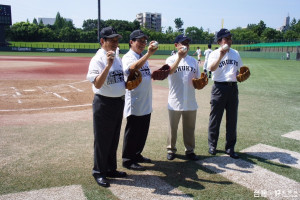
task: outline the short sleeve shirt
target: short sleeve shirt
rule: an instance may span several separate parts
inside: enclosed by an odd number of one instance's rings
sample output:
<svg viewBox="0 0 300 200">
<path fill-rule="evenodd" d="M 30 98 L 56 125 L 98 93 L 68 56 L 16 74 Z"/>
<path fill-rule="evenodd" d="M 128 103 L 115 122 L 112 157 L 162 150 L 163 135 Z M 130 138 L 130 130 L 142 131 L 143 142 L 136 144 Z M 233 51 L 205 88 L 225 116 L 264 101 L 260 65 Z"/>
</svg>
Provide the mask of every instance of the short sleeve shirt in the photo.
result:
<svg viewBox="0 0 300 200">
<path fill-rule="evenodd" d="M 126 90 L 125 98 L 124 117 L 127 117 L 131 115 L 140 116 L 146 115 L 151 113 L 152 111 L 152 87 L 151 72 L 148 61 L 146 61 L 146 63 L 139 69 L 142 75 L 142 81 L 137 88 L 136 88 L 132 90 Z M 129 70 L 131 65 L 139 60 L 139 58 L 143 56 L 136 53 L 132 50 L 130 49 L 123 57 L 122 59 L 124 75 L 126 81 L 129 75 Z"/>
<path fill-rule="evenodd" d="M 196 59 L 188 55 L 184 58 L 182 58 L 178 66 L 178 67 L 174 73 L 168 76 L 169 87 L 168 104 L 168 109 L 178 111 L 186 111 L 197 110 L 198 107 L 195 96 L 195 88 L 193 87 L 192 80 L 194 78 L 200 78 L 200 70 L 197 63 Z M 178 57 L 178 53 L 166 59 L 166 64 L 171 65 L 175 62 Z"/>
<path fill-rule="evenodd" d="M 222 82 L 236 82 L 237 80 L 236 78 L 237 72 L 243 64 L 240 56 L 238 52 L 238 51 L 235 50 L 231 48 L 228 50 L 230 51 L 225 54 L 216 70 L 212 72 L 212 79 L 213 81 Z M 220 48 L 216 50 L 215 50 L 209 55 L 208 62 L 208 69 L 210 70 L 211 65 L 214 61 L 218 60 L 220 53 Z"/>
<path fill-rule="evenodd" d="M 124 77 L 121 59 L 117 56 L 115 56 L 113 63 L 111 67 L 104 83 L 100 89 L 97 89 L 93 84 L 92 88 L 94 93 L 109 97 L 119 97 L 124 95 L 125 93 L 125 86 Z M 106 51 L 103 49 L 99 49 L 95 55 L 91 60 L 89 66 L 88 72 L 86 78 L 92 83 L 95 81 L 96 77 L 100 75 L 106 67 L 107 63 Z"/>
</svg>

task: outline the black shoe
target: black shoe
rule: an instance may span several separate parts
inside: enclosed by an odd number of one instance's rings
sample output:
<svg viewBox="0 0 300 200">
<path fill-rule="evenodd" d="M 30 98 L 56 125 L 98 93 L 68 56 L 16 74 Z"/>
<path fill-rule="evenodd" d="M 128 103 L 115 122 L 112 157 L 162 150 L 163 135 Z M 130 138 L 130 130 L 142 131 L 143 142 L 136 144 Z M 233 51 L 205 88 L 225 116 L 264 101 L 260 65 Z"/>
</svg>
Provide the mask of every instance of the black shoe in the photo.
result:
<svg viewBox="0 0 300 200">
<path fill-rule="evenodd" d="M 111 171 L 107 172 L 107 177 L 116 178 L 122 178 L 127 176 L 127 174 L 128 173 L 119 171 L 115 170 L 117 171 Z"/>
<path fill-rule="evenodd" d="M 214 148 L 209 148 L 208 153 L 212 155 L 216 155 L 216 149 Z"/>
<path fill-rule="evenodd" d="M 186 154 L 186 157 L 190 160 L 195 161 L 199 160 L 199 159 L 195 153 L 188 153 L 190 154 Z"/>
<path fill-rule="evenodd" d="M 123 168 L 124 167 L 128 169 L 139 171 L 145 171 L 146 169 L 142 166 L 137 163 L 133 163 L 129 165 L 123 164 Z"/>
<path fill-rule="evenodd" d="M 174 160 L 175 158 L 175 154 L 173 153 L 168 153 L 167 155 L 167 159 L 170 160 Z"/>
<path fill-rule="evenodd" d="M 235 159 L 239 159 L 238 153 L 237 155 L 234 151 L 230 151 L 232 152 L 226 152 L 226 154 L 230 156 L 230 157 Z"/>
<path fill-rule="evenodd" d="M 142 156 L 143 157 L 141 157 L 136 161 L 139 163 L 152 163 L 151 159 L 147 158 Z"/>
<path fill-rule="evenodd" d="M 103 177 L 99 175 L 95 174 L 93 175 L 98 185 L 99 185 L 103 187 L 109 187 L 110 185 L 109 181 L 107 181 L 109 180 L 105 178 L 107 177 Z"/>
</svg>

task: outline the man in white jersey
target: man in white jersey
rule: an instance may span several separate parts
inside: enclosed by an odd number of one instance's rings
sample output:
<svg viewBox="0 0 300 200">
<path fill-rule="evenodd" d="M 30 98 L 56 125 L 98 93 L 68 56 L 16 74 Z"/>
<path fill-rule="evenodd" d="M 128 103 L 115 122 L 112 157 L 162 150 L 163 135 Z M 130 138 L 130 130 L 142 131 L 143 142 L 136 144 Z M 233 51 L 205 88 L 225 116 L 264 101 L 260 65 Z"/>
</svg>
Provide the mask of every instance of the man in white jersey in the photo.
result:
<svg viewBox="0 0 300 200">
<path fill-rule="evenodd" d="M 137 88 L 130 90 L 126 89 L 125 101 L 124 116 L 127 120 L 124 136 L 122 158 L 124 167 L 133 170 L 145 170 L 145 168 L 138 163 L 151 163 L 151 159 L 141 156 L 146 142 L 149 128 L 152 109 L 152 87 L 151 72 L 148 61 L 149 57 L 154 54 L 157 49 L 157 47 L 150 45 L 155 41 L 151 41 L 147 51 L 145 55 L 142 54 L 146 46 L 148 37 L 140 30 L 135 30 L 130 35 L 130 39 L 129 44 L 130 48 L 128 52 L 124 55 L 122 59 L 125 82 L 130 74 L 130 69 L 135 69 L 140 71 L 142 75 L 142 81 Z"/>
<path fill-rule="evenodd" d="M 211 78 L 211 72 L 210 70 L 207 74 L 207 66 L 209 54 L 212 52 L 211 45 L 212 44 L 208 44 L 208 49 L 204 51 L 205 61 L 204 65 L 203 66 L 204 74 L 205 72 L 208 76 L 208 78 Z"/>
<path fill-rule="evenodd" d="M 189 45 L 191 39 L 183 35 L 178 35 L 175 40 L 175 46 L 178 51 L 178 53 L 174 55 L 167 58 L 166 63 L 171 67 L 170 74 L 168 78 L 169 86 L 168 106 L 169 118 L 169 128 L 167 140 L 167 159 L 172 161 L 175 157 L 175 154 L 177 150 L 176 145 L 178 124 L 182 115 L 183 135 L 183 139 L 185 147 L 185 153 L 187 158 L 191 160 L 198 160 L 198 158 L 194 152 L 195 146 L 195 134 L 194 134 L 196 119 L 196 115 L 198 106 L 195 97 L 195 89 L 192 83 L 192 78 L 200 78 L 200 70 L 197 63 L 197 60 L 192 57 L 188 55 Z"/>
<path fill-rule="evenodd" d="M 211 109 L 209 121 L 208 136 L 209 153 L 212 155 L 215 155 L 219 136 L 219 131 L 222 118 L 225 109 L 226 111 L 226 137 L 225 152 L 231 157 L 235 159 L 239 158 L 238 154 L 235 153 L 234 148 L 236 143 L 237 133 L 237 128 L 238 106 L 239 101 L 238 96 L 238 90 L 237 81 L 236 77 L 239 72 L 240 67 L 243 66 L 241 58 L 237 50 L 231 49 L 232 40 L 230 31 L 226 29 L 221 29 L 217 35 L 217 40 L 220 47 L 212 52 L 209 56 L 208 61 L 208 70 L 212 71 L 212 79 L 214 82 L 211 93 Z"/>
<path fill-rule="evenodd" d="M 197 49 L 195 53 L 193 55 L 197 54 L 198 62 L 200 66 L 201 63 L 201 54 L 202 56 L 200 47 L 197 47 Z"/>
<path fill-rule="evenodd" d="M 94 165 L 92 173 L 96 181 L 101 186 L 109 188 L 110 184 L 107 177 L 124 177 L 128 174 L 124 172 L 117 171 L 117 151 L 119 140 L 124 104 L 125 85 L 121 59 L 117 56 L 115 56 L 115 51 L 122 36 L 117 33 L 112 27 L 106 27 L 101 30 L 101 40 L 100 38 L 101 48 L 97 52 L 95 56 L 91 59 L 87 75 L 87 79 L 93 84 L 92 87 L 94 94 L 95 92 L 93 103 L 93 117 L 94 139 Z"/>
</svg>

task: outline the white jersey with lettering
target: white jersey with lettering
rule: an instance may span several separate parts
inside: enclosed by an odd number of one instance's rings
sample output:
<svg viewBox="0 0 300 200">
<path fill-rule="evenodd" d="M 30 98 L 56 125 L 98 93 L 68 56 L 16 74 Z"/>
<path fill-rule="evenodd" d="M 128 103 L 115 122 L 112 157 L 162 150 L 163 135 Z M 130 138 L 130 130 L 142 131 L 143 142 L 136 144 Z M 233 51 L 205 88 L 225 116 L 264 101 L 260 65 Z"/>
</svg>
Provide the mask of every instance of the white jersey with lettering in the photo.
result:
<svg viewBox="0 0 300 200">
<path fill-rule="evenodd" d="M 236 77 L 237 73 L 243 65 L 241 58 L 238 52 L 238 51 L 235 50 L 231 48 L 230 47 L 229 51 L 225 54 L 216 70 L 212 72 L 212 79 L 213 81 L 222 82 L 235 82 L 237 81 Z M 220 48 L 215 50 L 209 55 L 208 62 L 208 69 L 209 71 L 212 64 L 212 63 L 218 59 L 220 55 Z"/>
<path fill-rule="evenodd" d="M 168 76 L 169 89 L 168 104 L 168 109 L 178 111 L 186 111 L 197 110 L 198 107 L 195 96 L 195 88 L 193 87 L 192 78 L 200 78 L 200 70 L 196 59 L 188 55 L 184 58 L 182 58 L 175 72 Z M 178 58 L 178 54 L 173 55 L 167 58 L 166 63 L 171 66 L 176 60 Z"/>
<path fill-rule="evenodd" d="M 136 88 L 132 90 L 126 90 L 125 98 L 124 117 L 127 117 L 131 115 L 140 116 L 146 115 L 151 113 L 152 111 L 152 87 L 151 72 L 148 61 L 146 61 L 146 63 L 139 69 L 142 75 L 142 81 L 137 88 Z M 130 49 L 122 58 L 123 68 L 125 80 L 126 81 L 129 75 L 129 69 L 131 65 L 139 60 L 141 56 Z"/>
<path fill-rule="evenodd" d="M 111 67 L 104 83 L 100 89 L 97 89 L 93 84 L 92 88 L 94 93 L 109 97 L 119 97 L 124 95 L 125 93 L 125 86 L 123 70 L 122 63 L 120 57 L 116 56 L 115 57 L 113 63 Z M 89 67 L 88 72 L 86 77 L 92 84 L 98 75 L 99 76 L 102 73 L 105 68 L 107 64 L 107 58 L 106 54 L 107 52 L 103 49 L 99 49 L 91 60 L 89 64 Z"/>
</svg>

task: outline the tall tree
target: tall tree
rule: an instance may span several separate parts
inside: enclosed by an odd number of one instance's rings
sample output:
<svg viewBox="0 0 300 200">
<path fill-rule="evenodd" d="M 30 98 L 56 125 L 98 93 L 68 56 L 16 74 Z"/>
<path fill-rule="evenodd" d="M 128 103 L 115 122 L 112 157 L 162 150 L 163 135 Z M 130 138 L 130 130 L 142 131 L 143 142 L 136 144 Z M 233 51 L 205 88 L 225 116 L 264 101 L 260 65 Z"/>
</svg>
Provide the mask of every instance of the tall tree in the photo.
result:
<svg viewBox="0 0 300 200">
<path fill-rule="evenodd" d="M 65 23 L 65 21 L 63 17 L 62 18 L 59 12 L 58 12 L 56 16 L 55 23 L 54 21 L 54 26 L 55 28 L 60 30 L 61 29 L 64 27 Z"/>
<path fill-rule="evenodd" d="M 181 18 L 177 18 L 174 20 L 175 26 L 175 27 L 177 30 L 177 32 L 179 32 L 183 33 L 184 31 L 184 29 L 182 27 L 184 23 Z"/>
<path fill-rule="evenodd" d="M 33 24 L 39 25 L 38 24 L 38 23 L 35 17 L 33 20 Z"/>
<path fill-rule="evenodd" d="M 96 19 L 88 19 L 83 21 L 83 26 L 82 24 L 83 31 L 90 31 L 97 30 L 98 26 L 98 20 Z M 104 20 L 101 20 L 101 24 L 104 24 L 103 21 Z"/>
<path fill-rule="evenodd" d="M 191 38 L 193 43 L 201 43 L 199 42 L 204 40 L 203 32 L 203 28 L 201 27 L 200 29 L 196 27 L 192 26 L 194 27 L 187 27 L 185 31 L 185 34 L 190 38 Z"/>
</svg>

